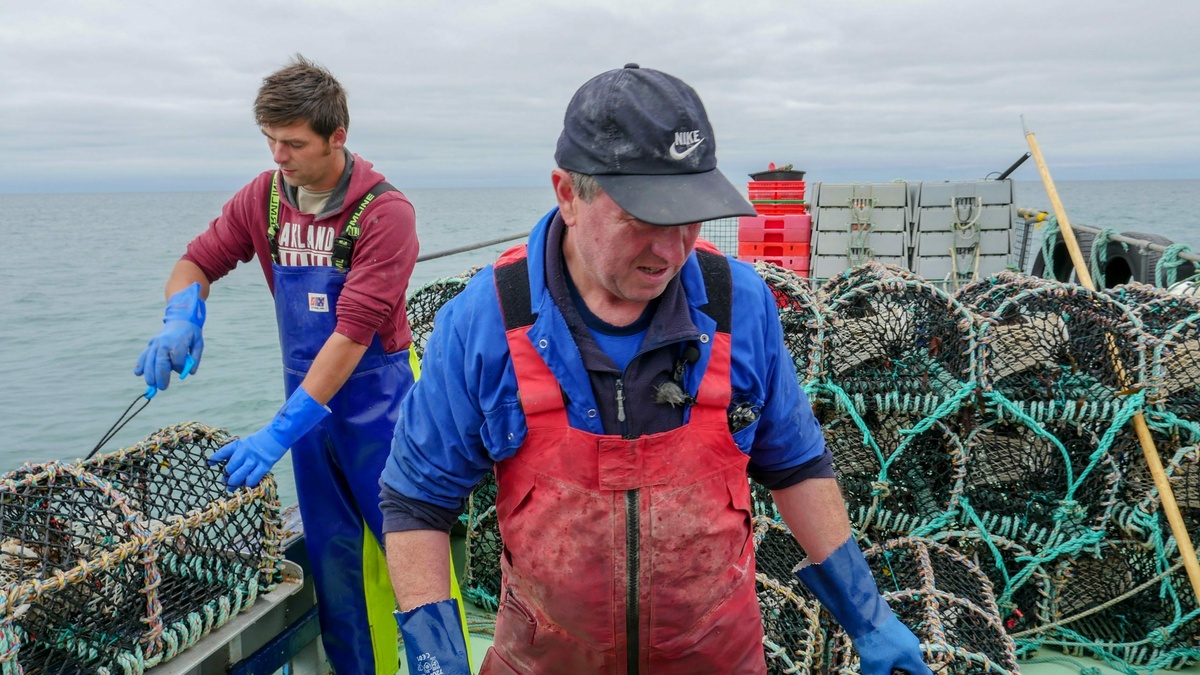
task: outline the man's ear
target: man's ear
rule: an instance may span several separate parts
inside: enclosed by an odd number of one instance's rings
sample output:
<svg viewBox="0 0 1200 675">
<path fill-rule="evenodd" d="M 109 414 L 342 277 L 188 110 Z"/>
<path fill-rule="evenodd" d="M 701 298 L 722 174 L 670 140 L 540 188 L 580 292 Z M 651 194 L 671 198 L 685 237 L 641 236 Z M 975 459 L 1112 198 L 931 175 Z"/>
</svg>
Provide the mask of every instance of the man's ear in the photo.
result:
<svg viewBox="0 0 1200 675">
<path fill-rule="evenodd" d="M 566 225 L 573 226 L 577 213 L 577 201 L 571 176 L 568 172 L 560 168 L 552 170 L 551 178 L 554 191 L 560 212 Z"/>
<path fill-rule="evenodd" d="M 329 138 L 329 142 L 331 149 L 339 150 L 343 148 L 346 142 L 347 134 L 345 127 L 339 126 Z"/>
</svg>

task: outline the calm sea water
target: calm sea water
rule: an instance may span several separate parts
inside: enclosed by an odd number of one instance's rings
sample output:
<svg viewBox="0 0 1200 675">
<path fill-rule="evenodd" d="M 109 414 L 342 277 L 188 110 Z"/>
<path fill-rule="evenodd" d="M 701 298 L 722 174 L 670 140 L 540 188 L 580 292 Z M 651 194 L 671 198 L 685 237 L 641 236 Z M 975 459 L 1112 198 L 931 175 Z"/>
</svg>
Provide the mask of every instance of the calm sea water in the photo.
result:
<svg viewBox="0 0 1200 675">
<path fill-rule="evenodd" d="M 123 193 L 111 194 L 0 195 L 0 231 L 9 243 L 10 259 L 0 272 L 0 472 L 25 463 L 78 458 L 86 455 L 145 385 L 131 373 L 139 352 L 161 325 L 164 279 L 189 240 L 216 215 L 229 193 Z M 272 302 L 257 264 L 243 266 L 213 287 L 205 331 L 205 349 L 199 373 L 161 393 L 103 449 L 112 450 L 134 444 L 159 428 L 183 421 L 197 421 L 245 436 L 267 423 L 284 399 Z M 1153 233 L 1200 248 L 1199 217 L 1186 205 L 1200 203 L 1200 180 L 1124 182 L 1060 182 L 1057 187 L 1073 223 Z M 405 191 L 416 207 L 422 253 L 432 253 L 529 229 L 553 203 L 549 186 L 538 188 Z M 418 264 L 409 289 L 490 261 L 510 244 L 498 244 L 481 250 Z M 1017 182 L 1018 206 L 1049 209 L 1050 204 L 1039 182 Z M 285 504 L 295 501 L 290 462 L 285 459 L 276 472 Z"/>
</svg>

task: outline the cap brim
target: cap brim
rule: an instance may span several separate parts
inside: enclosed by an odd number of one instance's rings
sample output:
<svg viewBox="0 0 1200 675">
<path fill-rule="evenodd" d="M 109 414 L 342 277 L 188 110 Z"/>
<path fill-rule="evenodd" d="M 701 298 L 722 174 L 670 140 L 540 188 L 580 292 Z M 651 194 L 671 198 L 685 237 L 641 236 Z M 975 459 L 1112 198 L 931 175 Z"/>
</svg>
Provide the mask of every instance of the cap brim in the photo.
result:
<svg viewBox="0 0 1200 675">
<path fill-rule="evenodd" d="M 754 208 L 717 169 L 701 173 L 656 175 L 594 175 L 595 179 L 610 197 L 625 211 L 639 220 L 649 224 L 667 226 L 682 225 L 730 217 L 756 215 Z"/>
</svg>

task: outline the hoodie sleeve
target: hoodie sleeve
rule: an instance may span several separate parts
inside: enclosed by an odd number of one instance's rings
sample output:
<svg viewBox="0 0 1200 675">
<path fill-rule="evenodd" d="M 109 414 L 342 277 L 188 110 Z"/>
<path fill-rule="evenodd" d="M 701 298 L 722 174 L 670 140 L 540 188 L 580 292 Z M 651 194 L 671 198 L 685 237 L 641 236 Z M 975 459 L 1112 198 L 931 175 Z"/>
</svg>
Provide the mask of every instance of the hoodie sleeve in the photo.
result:
<svg viewBox="0 0 1200 675">
<path fill-rule="evenodd" d="M 220 279 L 234 269 L 238 263 L 249 262 L 254 256 L 259 245 L 254 236 L 256 228 L 265 231 L 264 211 L 266 207 L 265 189 L 269 186 L 270 171 L 242 188 L 223 206 L 221 214 L 210 223 L 208 227 L 190 242 L 182 259 L 196 264 L 203 272 L 210 283 Z M 260 236 L 262 247 L 266 246 L 265 236 Z"/>
</svg>

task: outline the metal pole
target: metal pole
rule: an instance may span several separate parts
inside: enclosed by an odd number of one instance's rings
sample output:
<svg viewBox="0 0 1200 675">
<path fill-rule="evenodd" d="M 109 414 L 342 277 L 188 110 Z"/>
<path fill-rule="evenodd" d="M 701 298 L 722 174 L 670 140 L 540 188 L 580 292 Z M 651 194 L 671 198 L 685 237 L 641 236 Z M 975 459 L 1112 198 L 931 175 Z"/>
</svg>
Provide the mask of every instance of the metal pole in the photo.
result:
<svg viewBox="0 0 1200 675">
<path fill-rule="evenodd" d="M 430 253 L 418 256 L 416 262 L 422 262 L 461 253 L 470 251 L 505 242 L 528 237 L 531 231 L 526 231 L 521 233 L 515 233 L 476 243 L 454 248 Z"/>
</svg>

